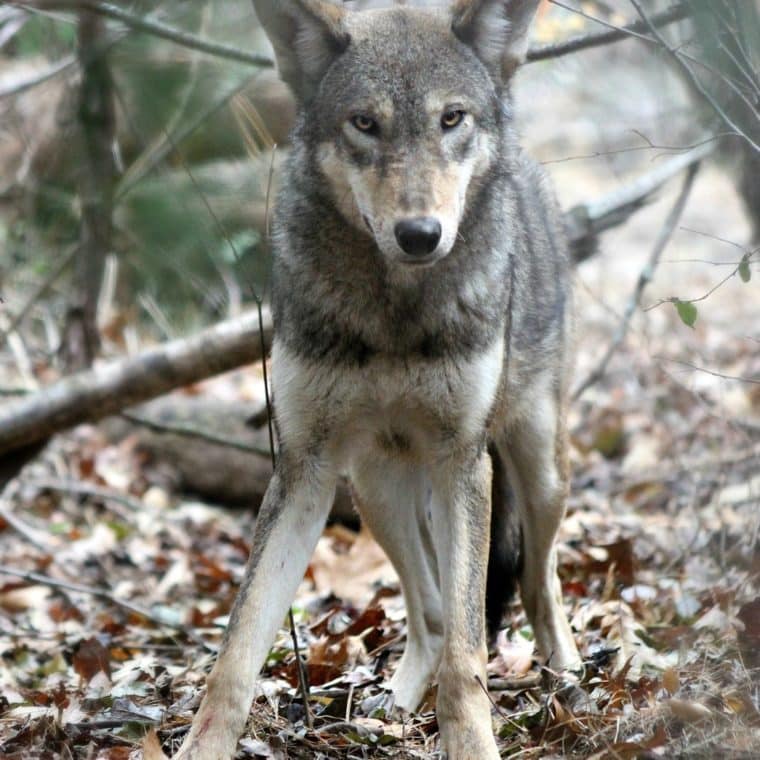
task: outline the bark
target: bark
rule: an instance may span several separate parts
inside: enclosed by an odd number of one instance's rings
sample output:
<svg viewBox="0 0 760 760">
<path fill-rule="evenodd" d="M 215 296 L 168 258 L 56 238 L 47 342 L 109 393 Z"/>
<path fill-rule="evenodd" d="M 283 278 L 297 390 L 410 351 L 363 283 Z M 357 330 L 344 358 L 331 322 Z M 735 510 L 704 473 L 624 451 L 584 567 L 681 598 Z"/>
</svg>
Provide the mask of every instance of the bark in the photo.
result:
<svg viewBox="0 0 760 760">
<path fill-rule="evenodd" d="M 97 325 L 97 306 L 105 259 L 111 247 L 113 190 L 117 172 L 114 157 L 115 118 L 112 78 L 106 54 L 100 49 L 107 35 L 103 18 L 83 10 L 79 15 L 78 34 L 78 58 L 81 70 L 78 114 L 80 126 L 83 163 L 80 170 L 79 188 L 81 207 L 80 236 L 80 248 L 76 259 L 73 289 L 67 315 L 61 351 L 67 369 L 75 371 L 91 365 L 99 350 L 100 342 Z"/>
<path fill-rule="evenodd" d="M 219 324 L 187 339 L 176 340 L 146 351 L 135 357 L 129 357 L 69 376 L 30 396 L 7 403 L 0 408 L 0 456 L 42 440 L 56 433 L 83 422 L 93 422 L 191 383 L 260 360 L 262 356 L 262 344 L 257 311 Z M 267 314 L 264 318 L 264 348 L 270 344 L 272 332 L 271 319 Z"/>
</svg>

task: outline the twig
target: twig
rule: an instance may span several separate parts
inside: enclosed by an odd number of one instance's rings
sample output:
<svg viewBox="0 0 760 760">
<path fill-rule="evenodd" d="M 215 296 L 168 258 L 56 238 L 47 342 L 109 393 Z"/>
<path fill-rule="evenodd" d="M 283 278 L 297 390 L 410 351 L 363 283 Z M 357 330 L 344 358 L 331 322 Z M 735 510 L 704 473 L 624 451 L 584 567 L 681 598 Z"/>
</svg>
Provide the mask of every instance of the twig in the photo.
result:
<svg viewBox="0 0 760 760">
<path fill-rule="evenodd" d="M 629 26 L 620 26 L 604 20 L 588 13 L 581 9 L 566 4 L 557 0 L 549 0 L 552 4 L 563 9 L 606 27 L 611 30 L 617 33 L 621 33 L 626 36 L 635 38 L 650 44 L 657 44 L 655 40 Z"/>
<path fill-rule="evenodd" d="M 649 26 L 642 20 L 638 20 L 621 27 L 613 27 L 608 31 L 576 36 L 559 43 L 540 46 L 528 51 L 526 60 L 530 62 L 544 60 L 559 57 L 579 51 L 616 42 L 628 38 L 634 33 L 645 32 Z M 653 15 L 651 19 L 654 24 L 662 27 L 687 18 L 690 14 L 689 10 L 684 4 L 679 4 L 671 8 Z M 586 16 L 593 20 L 602 23 L 600 19 Z"/>
<path fill-rule="evenodd" d="M 699 166 L 699 162 L 690 164 L 682 189 L 661 230 L 645 267 L 641 270 L 635 288 L 629 299 L 621 321 L 610 344 L 596 367 L 576 389 L 573 394 L 573 400 L 577 400 L 586 390 L 600 380 L 605 374 L 608 364 L 628 333 L 632 317 L 641 300 L 644 289 L 651 282 L 663 252 L 675 231 L 689 197 Z"/>
<path fill-rule="evenodd" d="M 54 491 L 69 495 L 89 497 L 116 504 L 126 507 L 130 511 L 125 511 L 121 509 L 115 510 L 122 518 L 132 521 L 134 515 L 145 508 L 145 504 L 140 500 L 114 490 L 101 487 L 79 481 L 54 478 L 39 478 L 24 479 L 24 485 L 43 490 Z"/>
<path fill-rule="evenodd" d="M 198 78 L 199 55 L 196 54 L 192 56 L 186 84 L 183 88 L 179 103 L 166 124 L 164 131 L 170 134 L 175 133 L 183 122 L 187 120 L 188 108 L 192 96 L 196 89 Z M 153 161 L 153 154 L 160 150 L 164 150 L 166 146 L 166 138 L 162 134 L 142 151 L 121 178 L 119 184 L 123 185 L 128 182 L 130 176 L 136 173 L 142 176 L 147 172 L 143 170 L 143 165 L 156 166 L 159 161 Z M 208 6 L 203 12 L 201 24 L 205 27 Z M 119 99 L 122 107 L 126 108 L 123 102 Z"/>
<path fill-rule="evenodd" d="M 56 265 L 44 280 L 33 292 L 19 311 L 10 319 L 9 324 L 0 331 L 0 346 L 5 341 L 9 334 L 13 332 L 21 323 L 25 318 L 33 307 L 62 274 L 74 259 L 80 248 L 79 243 L 71 247 L 61 256 Z"/>
<path fill-rule="evenodd" d="M 730 273 L 701 296 L 690 299 L 685 299 L 673 296 L 668 298 L 662 299 L 645 308 L 644 311 L 650 311 L 664 304 L 680 302 L 685 303 L 698 303 L 706 300 L 730 280 L 738 274 L 742 266 L 746 263 L 751 263 L 753 258 L 760 250 L 759 248 L 746 253 L 744 258 L 734 267 Z"/>
<path fill-rule="evenodd" d="M 299 689 L 300 689 L 305 712 L 305 721 L 309 730 L 313 730 L 313 720 L 310 706 L 308 701 L 309 693 L 308 677 L 305 664 L 301 659 L 294 618 L 292 607 L 289 610 L 289 620 L 291 637 L 292 639 L 299 680 Z"/>
<path fill-rule="evenodd" d="M 128 193 L 186 139 L 234 97 L 249 85 L 254 77 L 247 77 L 242 81 L 223 93 L 198 112 L 187 119 L 174 121 L 164 128 L 156 143 L 151 146 L 129 167 L 120 180 L 114 194 L 115 202 L 119 202 Z"/>
<path fill-rule="evenodd" d="M 19 578 L 30 583 L 45 585 L 67 592 L 89 595 L 98 598 L 125 609 L 129 612 L 160 626 L 179 631 L 189 639 L 205 648 L 210 649 L 201 638 L 197 636 L 187 627 L 169 622 L 145 609 L 128 601 L 121 599 L 105 589 L 58 580 L 45 575 L 21 570 L 4 565 L 0 565 L 0 575 L 7 575 Z"/>
<path fill-rule="evenodd" d="M 488 689 L 494 691 L 517 690 L 533 688 L 539 686 L 542 681 L 542 677 L 540 673 L 533 673 L 522 677 L 508 678 L 488 678 Z"/>
<path fill-rule="evenodd" d="M 54 8 L 85 10 L 120 22 L 134 30 L 161 38 L 187 48 L 221 58 L 260 67 L 271 67 L 275 64 L 269 57 L 248 52 L 225 44 L 212 41 L 181 30 L 166 24 L 137 15 L 111 4 L 97 0 L 36 0 L 30 3 L 15 3 L 22 6 L 27 5 L 43 9 Z"/>
<path fill-rule="evenodd" d="M 479 675 L 475 674 L 475 680 L 483 691 L 494 708 L 505 721 L 522 733 L 527 733 L 528 729 L 516 722 L 494 701 Z"/>
<path fill-rule="evenodd" d="M 696 365 L 690 362 L 683 360 L 679 360 L 663 356 L 652 357 L 659 361 L 666 361 L 675 364 L 681 365 L 687 368 L 713 376 L 722 379 L 755 385 L 760 385 L 760 378 L 752 378 L 741 376 L 730 375 Z"/>
<path fill-rule="evenodd" d="M 665 154 L 681 154 L 714 142 L 724 137 L 736 137 L 734 132 L 717 133 L 689 145 L 665 145 L 652 142 L 640 130 L 632 129 L 635 134 L 644 139 L 645 144 L 592 152 L 590 153 L 565 156 L 561 158 L 544 160 L 539 163 L 543 165 L 549 165 L 596 158 L 605 158 L 623 154 L 654 150 L 661 151 Z M 656 155 L 652 160 L 661 157 Z"/>
<path fill-rule="evenodd" d="M 10 86 L 0 90 L 0 100 L 18 95 L 46 82 L 71 68 L 76 64 L 77 60 L 76 56 L 71 55 L 64 58 L 43 72 Z"/>
<path fill-rule="evenodd" d="M 691 84 L 702 96 L 721 120 L 738 135 L 742 137 L 755 151 L 760 152 L 760 146 L 736 124 L 704 86 L 701 81 L 677 50 L 671 46 L 658 30 L 638 0 L 629 0 L 641 18 L 647 25 L 651 33 L 659 43 L 668 53 L 682 70 Z"/>
<path fill-rule="evenodd" d="M 34 547 L 46 553 L 50 553 L 55 550 L 55 545 L 46 534 L 32 527 L 15 515 L 6 499 L 2 498 L 0 501 L 0 518 Z"/>
<path fill-rule="evenodd" d="M 705 138 L 685 153 L 672 157 L 666 162 L 619 189 L 594 200 L 574 207 L 564 214 L 570 241 L 572 245 L 575 263 L 579 263 L 589 256 L 594 249 L 586 242 L 593 239 L 606 230 L 621 224 L 645 203 L 651 195 L 669 180 L 687 168 L 701 161 L 715 151 L 718 142 L 713 138 Z"/>
<path fill-rule="evenodd" d="M 120 416 L 128 421 L 162 434 L 173 434 L 203 440 L 210 443 L 265 457 L 270 457 L 270 449 L 234 439 L 230 439 L 193 426 L 161 422 L 128 410 L 120 413 Z"/>
</svg>

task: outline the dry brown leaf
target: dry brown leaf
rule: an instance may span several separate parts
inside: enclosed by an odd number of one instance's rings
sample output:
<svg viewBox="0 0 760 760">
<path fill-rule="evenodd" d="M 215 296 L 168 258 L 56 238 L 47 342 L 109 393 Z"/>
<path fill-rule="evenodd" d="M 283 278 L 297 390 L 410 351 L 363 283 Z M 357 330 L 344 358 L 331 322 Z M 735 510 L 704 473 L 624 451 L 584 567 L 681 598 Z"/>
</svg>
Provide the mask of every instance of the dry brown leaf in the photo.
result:
<svg viewBox="0 0 760 760">
<path fill-rule="evenodd" d="M 111 674 L 110 663 L 110 655 L 108 649 L 101 644 L 96 638 L 92 637 L 81 642 L 73 656 L 72 664 L 77 674 L 87 682 L 91 681 L 95 675 L 102 672 L 110 679 Z"/>
<path fill-rule="evenodd" d="M 691 701 L 673 698 L 666 702 L 672 714 L 677 718 L 687 723 L 696 723 L 713 718 L 714 714 L 709 708 L 699 703 Z"/>
<path fill-rule="evenodd" d="M 373 597 L 373 585 L 380 581 L 386 584 L 397 582 L 398 578 L 390 562 L 372 536 L 368 528 L 363 527 L 357 535 L 342 529 L 340 539 L 333 540 L 329 532 L 319 541 L 310 565 L 310 572 L 318 593 L 333 593 L 341 599 L 350 602 L 358 607 L 363 607 Z M 346 551 L 345 548 L 347 536 L 354 540 Z"/>
<path fill-rule="evenodd" d="M 664 671 L 662 678 L 663 686 L 668 692 L 671 695 L 675 694 L 680 687 L 680 680 L 678 672 L 675 668 L 669 668 Z"/>
</svg>

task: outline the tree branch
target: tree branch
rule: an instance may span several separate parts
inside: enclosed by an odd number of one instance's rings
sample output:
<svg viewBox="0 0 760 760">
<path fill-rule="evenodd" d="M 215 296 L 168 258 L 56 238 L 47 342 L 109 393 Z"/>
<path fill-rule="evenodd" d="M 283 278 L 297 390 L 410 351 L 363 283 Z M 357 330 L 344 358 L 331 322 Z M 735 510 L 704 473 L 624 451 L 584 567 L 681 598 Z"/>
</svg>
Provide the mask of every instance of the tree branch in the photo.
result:
<svg viewBox="0 0 760 760">
<path fill-rule="evenodd" d="M 71 593 L 84 594 L 98 598 L 125 609 L 131 613 L 151 622 L 160 627 L 167 627 L 181 632 L 189 639 L 209 650 L 211 648 L 188 627 L 171 623 L 143 608 L 126 600 L 121 599 L 108 590 L 60 580 L 41 574 L 19 570 L 5 565 L 0 565 L 0 575 L 6 575 L 19 578 L 31 583 L 47 586 Z"/>
<path fill-rule="evenodd" d="M 85 8 L 89 11 L 120 22 L 133 30 L 158 37 L 182 46 L 220 58 L 263 68 L 272 68 L 275 62 L 267 56 L 256 54 L 225 44 L 215 42 L 157 21 L 148 19 L 100 0 L 36 0 L 32 5 L 42 8 Z M 604 24 L 610 27 L 608 31 L 577 36 L 563 42 L 535 47 L 528 51 L 526 59 L 527 63 L 560 57 L 583 50 L 620 41 L 632 36 L 642 37 L 649 27 L 642 19 L 621 27 L 616 27 L 610 24 Z M 680 4 L 652 16 L 651 21 L 657 26 L 666 26 L 689 17 L 689 9 Z M 20 85 L 20 92 L 35 85 L 35 81 L 31 80 Z M 44 75 L 46 79 L 59 72 L 51 70 Z M 0 92 L 0 97 L 16 93 L 12 89 L 8 93 Z M 588 16 L 592 20 L 603 23 L 600 19 Z"/>
<path fill-rule="evenodd" d="M 735 133 L 743 138 L 755 151 L 760 152 L 760 146 L 736 124 L 705 87 L 701 81 L 677 50 L 672 47 L 659 31 L 638 0 L 629 0 L 641 18 L 647 25 L 650 31 L 657 41 L 668 53 L 682 70 L 688 80 L 710 106 L 719 118 Z"/>
<path fill-rule="evenodd" d="M 633 315 L 640 302 L 644 290 L 653 278 L 663 252 L 672 237 L 689 197 L 697 171 L 700 163 L 696 162 L 689 165 L 687 175 L 680 193 L 660 232 L 649 259 L 639 275 L 637 283 L 627 305 L 622 319 L 610 344 L 596 367 L 576 389 L 573 394 L 573 401 L 577 400 L 586 390 L 600 380 L 604 375 L 608 365 L 614 354 L 620 346 L 628 332 Z"/>
<path fill-rule="evenodd" d="M 595 243 L 598 236 L 603 232 L 623 223 L 649 199 L 664 184 L 687 168 L 699 162 L 711 154 L 717 148 L 717 138 L 708 138 L 698 143 L 685 152 L 672 158 L 623 187 L 594 200 L 575 206 L 565 213 L 565 218 L 574 261 L 577 264 L 591 257 L 595 252 Z"/>
<path fill-rule="evenodd" d="M 526 58 L 527 62 L 539 61 L 559 57 L 587 49 L 612 43 L 626 39 L 632 36 L 637 36 L 649 29 L 648 25 L 641 19 L 621 27 L 612 27 L 607 31 L 577 36 L 556 44 L 549 44 L 533 48 L 528 51 Z M 651 22 L 658 27 L 666 26 L 689 17 L 690 13 L 687 7 L 680 3 L 660 13 L 652 15 Z M 601 23 L 600 19 L 586 16 L 590 19 Z"/>
<path fill-rule="evenodd" d="M 79 10 L 84 9 L 92 13 L 115 20 L 136 31 L 158 37 L 182 46 L 220 58 L 260 67 L 270 68 L 275 64 L 269 57 L 248 52 L 222 43 L 218 43 L 181 30 L 158 21 L 148 19 L 120 8 L 116 5 L 98 0 L 36 0 L 22 4 L 24 5 L 44 9 L 66 9 Z"/>
<path fill-rule="evenodd" d="M 146 351 L 138 356 L 121 359 L 65 378 L 37 393 L 7 403 L 0 407 L 0 455 L 44 439 L 55 433 L 81 423 L 95 421 L 193 382 L 257 361 L 262 359 L 258 314 L 254 311 L 237 318 L 221 323 L 189 338 L 173 341 Z M 266 316 L 263 323 L 268 346 L 271 342 L 272 326 L 270 317 Z"/>
</svg>

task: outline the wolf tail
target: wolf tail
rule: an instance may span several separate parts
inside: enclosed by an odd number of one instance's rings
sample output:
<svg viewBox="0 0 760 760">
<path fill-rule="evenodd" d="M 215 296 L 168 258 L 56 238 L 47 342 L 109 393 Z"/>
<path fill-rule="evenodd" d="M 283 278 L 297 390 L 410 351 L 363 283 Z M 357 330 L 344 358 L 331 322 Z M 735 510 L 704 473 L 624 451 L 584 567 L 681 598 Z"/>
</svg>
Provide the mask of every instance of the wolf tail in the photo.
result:
<svg viewBox="0 0 760 760">
<path fill-rule="evenodd" d="M 514 502 L 514 495 L 508 481 L 506 465 L 496 446 L 491 444 L 488 449 L 492 462 L 492 499 L 491 538 L 487 577 L 486 596 L 486 618 L 489 634 L 493 637 L 498 631 L 507 607 L 516 590 L 518 578 L 522 570 L 522 532 L 518 511 Z"/>
</svg>

